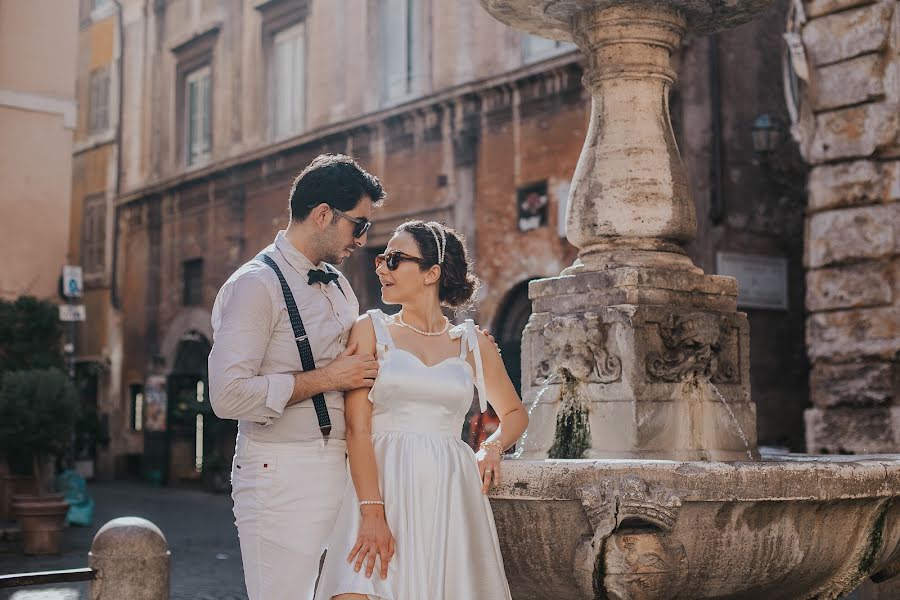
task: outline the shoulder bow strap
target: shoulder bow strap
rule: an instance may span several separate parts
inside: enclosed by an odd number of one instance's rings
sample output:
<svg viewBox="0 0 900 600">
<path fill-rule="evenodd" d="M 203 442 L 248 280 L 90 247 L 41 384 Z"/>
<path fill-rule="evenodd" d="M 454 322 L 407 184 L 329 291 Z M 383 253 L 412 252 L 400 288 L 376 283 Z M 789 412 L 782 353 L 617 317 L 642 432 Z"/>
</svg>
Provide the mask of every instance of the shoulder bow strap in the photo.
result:
<svg viewBox="0 0 900 600">
<path fill-rule="evenodd" d="M 378 359 L 383 360 L 384 356 L 384 352 L 392 347 L 392 339 L 387 328 L 386 317 L 384 313 L 379 309 L 372 309 L 367 311 L 374 328 L 376 339 L 376 350 Z"/>
<path fill-rule="evenodd" d="M 479 408 L 482 413 L 487 410 L 488 400 L 485 383 L 482 359 L 479 346 L 478 334 L 473 320 L 467 319 L 463 325 L 464 336 L 462 341 L 463 351 L 467 350 L 473 354 L 475 365 L 475 385 L 478 392 L 479 400 Z"/>
</svg>

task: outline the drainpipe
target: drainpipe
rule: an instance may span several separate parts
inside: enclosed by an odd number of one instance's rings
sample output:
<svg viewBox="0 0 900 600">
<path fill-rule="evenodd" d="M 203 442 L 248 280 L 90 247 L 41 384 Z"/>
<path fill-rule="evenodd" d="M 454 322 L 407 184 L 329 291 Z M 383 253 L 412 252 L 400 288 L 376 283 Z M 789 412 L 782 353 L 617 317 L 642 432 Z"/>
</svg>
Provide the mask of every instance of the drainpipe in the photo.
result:
<svg viewBox="0 0 900 600">
<path fill-rule="evenodd" d="M 721 85 L 718 38 L 718 34 L 714 34 L 708 37 L 708 59 L 712 129 L 712 172 L 713 180 L 710 210 L 710 217 L 713 225 L 721 225 L 725 215 L 725 207 L 723 185 L 723 152 L 722 129 L 721 100 Z"/>
<path fill-rule="evenodd" d="M 122 142 L 122 128 L 124 97 L 124 27 L 123 8 L 121 0 L 112 0 L 117 8 L 118 48 L 118 112 L 115 135 L 115 151 L 116 155 L 114 193 L 114 215 L 112 249 L 112 258 L 110 284 L 110 299 L 113 309 L 118 310 L 120 305 L 117 276 L 119 231 L 119 213 L 118 200 L 121 190 Z"/>
</svg>

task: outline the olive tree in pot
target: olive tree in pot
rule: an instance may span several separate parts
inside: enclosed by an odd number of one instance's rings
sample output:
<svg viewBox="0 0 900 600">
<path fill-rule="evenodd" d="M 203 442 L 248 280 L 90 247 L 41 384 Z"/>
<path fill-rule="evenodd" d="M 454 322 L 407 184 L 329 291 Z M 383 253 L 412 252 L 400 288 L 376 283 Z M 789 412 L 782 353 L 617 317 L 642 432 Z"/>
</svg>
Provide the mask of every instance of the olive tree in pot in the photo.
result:
<svg viewBox="0 0 900 600">
<path fill-rule="evenodd" d="M 79 401 L 75 387 L 63 372 L 56 368 L 6 372 L 0 381 L 0 452 L 25 452 L 31 457 L 33 473 L 37 483 L 38 495 L 20 495 L 13 498 L 14 511 L 21 526 L 25 554 L 52 554 L 59 553 L 68 505 L 61 495 L 52 493 L 53 459 L 62 455 L 70 443 L 79 411 Z"/>
<path fill-rule="evenodd" d="M 51 301 L 24 295 L 12 300 L 0 299 L 0 380 L 5 373 L 33 369 L 62 368 L 64 364 L 62 348 L 62 329 L 57 305 Z M 13 516 L 12 497 L 22 494 L 35 494 L 37 490 L 35 481 L 31 473 L 32 456 L 17 446 L 6 452 L 0 445 L 0 522 L 4 522 Z M 3 468 L 4 463 L 8 464 L 8 469 Z"/>
</svg>

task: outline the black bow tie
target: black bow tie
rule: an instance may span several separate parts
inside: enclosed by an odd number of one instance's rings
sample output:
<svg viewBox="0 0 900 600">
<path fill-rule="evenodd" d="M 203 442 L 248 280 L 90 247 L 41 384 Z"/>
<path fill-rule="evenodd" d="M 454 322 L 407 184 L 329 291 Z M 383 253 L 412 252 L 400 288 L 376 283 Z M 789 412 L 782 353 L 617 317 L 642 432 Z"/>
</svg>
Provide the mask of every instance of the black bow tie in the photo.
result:
<svg viewBox="0 0 900 600">
<path fill-rule="evenodd" d="M 311 285 L 318 282 L 326 285 L 337 280 L 338 278 L 338 274 L 319 269 L 313 269 L 308 272 L 308 284 Z"/>
</svg>

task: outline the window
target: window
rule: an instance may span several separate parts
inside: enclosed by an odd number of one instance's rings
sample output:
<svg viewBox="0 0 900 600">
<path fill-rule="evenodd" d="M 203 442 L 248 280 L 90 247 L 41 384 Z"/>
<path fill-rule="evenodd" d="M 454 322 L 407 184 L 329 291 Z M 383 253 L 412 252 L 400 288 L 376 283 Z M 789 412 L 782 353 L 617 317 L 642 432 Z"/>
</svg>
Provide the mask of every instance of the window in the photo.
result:
<svg viewBox="0 0 900 600">
<path fill-rule="evenodd" d="M 96 10 L 103 8 L 108 5 L 111 4 L 112 0 L 93 0 L 93 9 Z"/>
<path fill-rule="evenodd" d="M 211 71 L 210 66 L 206 65 L 187 74 L 185 78 L 185 89 L 184 96 L 186 104 L 185 111 L 186 149 L 187 165 L 192 166 L 204 163 L 208 160 L 211 152 Z"/>
<path fill-rule="evenodd" d="M 305 109 L 305 88 L 306 72 L 305 49 L 305 23 L 299 23 L 274 35 L 272 50 L 271 88 L 272 92 L 273 132 L 276 139 L 287 137 L 301 131 L 304 125 Z"/>
<path fill-rule="evenodd" d="M 214 62 L 214 50 L 219 37 L 220 24 L 214 24 L 190 38 L 170 48 L 176 61 L 175 98 L 176 117 L 174 121 L 176 131 L 172 137 L 178 162 L 190 167 L 206 164 L 212 156 L 212 112 L 213 108 L 212 85 L 212 66 Z"/>
<path fill-rule="evenodd" d="M 203 304 L 203 259 L 194 259 L 183 262 L 183 306 L 199 306 Z"/>
<path fill-rule="evenodd" d="M 102 68 L 91 71 L 90 78 L 90 93 L 88 123 L 88 129 L 89 133 L 96 133 L 108 129 L 109 125 L 109 101 L 110 83 L 109 68 Z"/>
<path fill-rule="evenodd" d="M 131 402 L 130 428 L 134 431 L 142 431 L 144 422 L 143 414 L 144 410 L 144 387 L 140 384 L 132 384 L 129 386 Z"/>
<path fill-rule="evenodd" d="M 523 59 L 525 63 L 533 62 L 559 54 L 567 52 L 576 48 L 575 44 L 568 42 L 562 42 L 541 37 L 529 34 L 525 34 L 523 41 Z"/>
<path fill-rule="evenodd" d="M 83 209 L 81 249 L 81 263 L 85 275 L 98 275 L 103 273 L 105 269 L 106 210 L 106 201 L 105 194 L 99 193 L 85 198 Z"/>
<path fill-rule="evenodd" d="M 518 217 L 518 229 L 524 232 L 546 226 L 548 222 L 548 186 L 546 180 L 518 188 L 517 193 Z"/>
<path fill-rule="evenodd" d="M 424 29 L 421 11 L 421 2 L 417 0 L 381 0 L 381 59 L 383 71 L 383 100 L 388 103 L 401 101 L 420 91 L 423 67 L 423 35 Z"/>
</svg>

